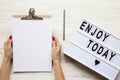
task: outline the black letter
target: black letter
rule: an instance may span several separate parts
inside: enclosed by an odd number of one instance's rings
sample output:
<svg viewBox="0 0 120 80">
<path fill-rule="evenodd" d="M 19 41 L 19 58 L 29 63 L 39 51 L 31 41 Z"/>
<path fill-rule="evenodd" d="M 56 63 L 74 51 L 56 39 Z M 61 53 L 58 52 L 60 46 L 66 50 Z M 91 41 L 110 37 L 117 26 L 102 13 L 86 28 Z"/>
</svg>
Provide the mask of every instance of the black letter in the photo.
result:
<svg viewBox="0 0 120 80">
<path fill-rule="evenodd" d="M 104 48 L 101 46 L 100 46 L 97 52 L 99 54 L 101 54 L 103 52 Z"/>
<path fill-rule="evenodd" d="M 108 50 L 101 56 L 105 56 L 106 59 L 109 51 L 109 50 Z"/>
<path fill-rule="evenodd" d="M 93 41 L 91 40 L 88 41 L 90 41 L 87 47 L 88 49 L 90 45 Z"/>
<path fill-rule="evenodd" d="M 92 51 L 96 51 L 98 47 L 98 45 L 99 44 L 95 43 L 92 48 Z M 95 46 L 96 46 L 96 47 L 95 48 Z"/>
<path fill-rule="evenodd" d="M 83 21 L 83 22 L 80 27 L 81 30 L 83 30 L 85 26 L 86 23 L 87 25 L 87 22 Z"/>
<path fill-rule="evenodd" d="M 96 36 L 96 38 L 100 39 L 102 37 L 103 33 L 102 31 L 99 31 Z"/>
<path fill-rule="evenodd" d="M 109 60 L 109 61 L 117 54 L 112 54 L 114 53 L 112 51 L 111 56 Z"/>
<path fill-rule="evenodd" d="M 109 35 L 108 36 L 105 32 L 105 35 L 103 41 L 105 41 L 105 40 Z"/>
<path fill-rule="evenodd" d="M 96 33 L 97 29 L 97 27 L 93 33 L 91 32 L 92 37 L 95 33 Z"/>
<path fill-rule="evenodd" d="M 90 24 L 89 24 L 85 30 L 86 33 L 86 30 L 88 34 L 89 33 L 92 27 Z"/>
</svg>

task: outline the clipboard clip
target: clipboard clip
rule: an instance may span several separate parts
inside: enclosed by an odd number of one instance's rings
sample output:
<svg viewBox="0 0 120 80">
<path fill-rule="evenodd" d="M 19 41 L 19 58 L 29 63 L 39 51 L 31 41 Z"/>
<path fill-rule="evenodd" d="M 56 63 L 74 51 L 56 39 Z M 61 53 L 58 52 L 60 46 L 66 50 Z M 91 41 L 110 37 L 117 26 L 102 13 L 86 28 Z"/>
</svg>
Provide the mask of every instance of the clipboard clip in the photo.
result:
<svg viewBox="0 0 120 80">
<path fill-rule="evenodd" d="M 41 17 L 36 16 L 35 13 L 35 9 L 34 8 L 30 8 L 29 11 L 29 15 L 21 18 L 23 20 L 43 20 L 43 18 Z"/>
</svg>

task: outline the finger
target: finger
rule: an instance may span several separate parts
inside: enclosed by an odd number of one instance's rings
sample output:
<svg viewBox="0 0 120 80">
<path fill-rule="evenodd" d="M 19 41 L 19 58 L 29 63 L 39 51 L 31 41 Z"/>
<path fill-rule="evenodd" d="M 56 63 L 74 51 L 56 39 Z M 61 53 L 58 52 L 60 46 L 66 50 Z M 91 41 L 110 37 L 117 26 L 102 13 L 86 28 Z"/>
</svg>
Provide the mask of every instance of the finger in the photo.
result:
<svg viewBox="0 0 120 80">
<path fill-rule="evenodd" d="M 10 35 L 8 39 L 4 42 L 4 48 L 6 49 L 8 46 L 11 41 L 12 43 L 11 39 L 12 41 L 12 36 Z M 10 41 L 9 42 L 9 40 L 10 40 Z"/>
<path fill-rule="evenodd" d="M 9 44 L 8 42 L 8 44 L 11 49 L 12 45 L 12 35 L 10 35 L 8 39 Z"/>
<path fill-rule="evenodd" d="M 56 44 L 59 48 L 60 47 L 60 43 L 57 37 L 55 37 Z"/>
<path fill-rule="evenodd" d="M 52 41 L 52 48 L 55 48 L 55 41 Z"/>
<path fill-rule="evenodd" d="M 12 40 L 9 39 L 8 42 L 8 48 L 12 48 L 11 44 L 12 46 Z"/>
<path fill-rule="evenodd" d="M 12 35 L 11 36 L 10 34 L 9 39 L 12 40 Z"/>
<path fill-rule="evenodd" d="M 6 41 L 6 47 L 8 45 L 9 39 L 9 37 Z"/>
<path fill-rule="evenodd" d="M 6 42 L 7 42 L 7 46 L 8 45 L 8 41 L 11 40 L 12 40 L 12 35 L 10 35 Z"/>
<path fill-rule="evenodd" d="M 55 39 L 54 35 L 52 35 L 52 41 L 56 40 Z"/>
<path fill-rule="evenodd" d="M 52 41 L 55 41 L 56 46 L 57 46 L 56 42 L 56 38 L 53 34 L 52 36 Z"/>
<path fill-rule="evenodd" d="M 7 44 L 8 48 L 11 48 L 12 46 L 12 36 L 11 34 L 7 40 Z"/>
<path fill-rule="evenodd" d="M 6 50 L 7 45 L 7 41 L 5 41 L 4 43 L 4 47 Z"/>
</svg>

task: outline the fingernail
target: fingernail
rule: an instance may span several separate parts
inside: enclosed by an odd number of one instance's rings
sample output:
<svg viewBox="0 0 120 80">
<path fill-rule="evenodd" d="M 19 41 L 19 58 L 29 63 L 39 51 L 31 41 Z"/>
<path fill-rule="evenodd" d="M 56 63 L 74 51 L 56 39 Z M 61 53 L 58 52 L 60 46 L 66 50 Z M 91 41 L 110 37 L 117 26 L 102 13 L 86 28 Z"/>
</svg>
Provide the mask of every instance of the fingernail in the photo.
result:
<svg viewBox="0 0 120 80">
<path fill-rule="evenodd" d="M 56 40 L 55 39 L 53 35 L 52 37 L 52 41 Z"/>
<path fill-rule="evenodd" d="M 10 34 L 9 39 L 12 39 L 12 35 L 11 36 Z"/>
</svg>

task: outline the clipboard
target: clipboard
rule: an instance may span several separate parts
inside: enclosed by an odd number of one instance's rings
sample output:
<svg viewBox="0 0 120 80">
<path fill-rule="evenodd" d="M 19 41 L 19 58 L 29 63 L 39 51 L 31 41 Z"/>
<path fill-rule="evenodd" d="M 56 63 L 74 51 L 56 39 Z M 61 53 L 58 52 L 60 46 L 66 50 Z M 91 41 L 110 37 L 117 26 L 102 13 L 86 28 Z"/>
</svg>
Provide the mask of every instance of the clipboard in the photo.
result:
<svg viewBox="0 0 120 80">
<path fill-rule="evenodd" d="M 30 8 L 28 13 L 30 14 L 28 15 L 13 15 L 13 18 L 21 18 L 23 20 L 43 20 L 43 18 L 51 18 L 51 16 L 49 15 L 37 15 L 36 17 L 35 13 L 35 9 L 34 8 Z"/>
<path fill-rule="evenodd" d="M 51 16 L 49 15 L 42 15 L 36 16 L 35 14 L 35 10 L 34 8 L 30 8 L 29 11 L 29 15 L 13 15 L 13 17 L 14 19 L 12 20 L 13 24 L 12 32 L 13 40 L 13 72 L 51 72 L 52 70 L 52 62 L 51 55 L 52 37 L 52 23 Z"/>
</svg>

